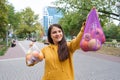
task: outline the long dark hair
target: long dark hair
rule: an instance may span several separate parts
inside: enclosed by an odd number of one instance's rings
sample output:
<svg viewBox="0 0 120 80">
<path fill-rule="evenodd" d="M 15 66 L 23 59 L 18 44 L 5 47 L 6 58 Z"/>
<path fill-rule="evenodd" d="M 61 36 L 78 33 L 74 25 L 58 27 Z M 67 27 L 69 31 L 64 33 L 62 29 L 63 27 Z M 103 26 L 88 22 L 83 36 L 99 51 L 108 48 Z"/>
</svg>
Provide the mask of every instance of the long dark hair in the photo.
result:
<svg viewBox="0 0 120 80">
<path fill-rule="evenodd" d="M 54 43 L 51 37 L 51 31 L 53 27 L 56 27 L 62 30 L 63 36 L 62 40 L 59 42 L 58 43 L 58 56 L 60 61 L 62 61 L 66 60 L 69 56 L 69 51 L 67 45 L 66 38 L 65 40 L 64 32 L 61 26 L 62 25 L 57 24 L 53 24 L 49 26 L 48 33 L 48 39 L 49 43 L 54 44 Z"/>
</svg>

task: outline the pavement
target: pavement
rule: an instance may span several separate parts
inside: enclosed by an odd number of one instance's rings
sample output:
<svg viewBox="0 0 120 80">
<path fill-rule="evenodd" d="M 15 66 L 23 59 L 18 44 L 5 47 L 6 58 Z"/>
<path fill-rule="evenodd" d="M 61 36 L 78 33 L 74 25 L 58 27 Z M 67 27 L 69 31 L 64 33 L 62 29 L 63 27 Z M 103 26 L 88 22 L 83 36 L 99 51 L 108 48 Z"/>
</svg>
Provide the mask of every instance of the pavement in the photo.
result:
<svg viewBox="0 0 120 80">
<path fill-rule="evenodd" d="M 24 50 L 21 46 L 17 40 L 16 44 L 18 44 L 14 47 L 12 47 L 8 48 L 8 49 L 5 54 L 4 56 L 0 56 L 0 60 L 7 59 L 18 58 L 25 57 L 25 52 L 27 51 L 24 51 Z M 104 59 L 116 62 L 119 62 L 120 64 L 120 57 L 115 56 L 111 55 L 100 54 L 95 52 L 83 52 L 82 50 L 82 54 L 95 57 Z M 40 47 L 40 46 L 39 45 L 39 47 Z"/>
<path fill-rule="evenodd" d="M 25 52 L 23 51 L 21 47 L 18 43 L 18 41 L 16 41 L 16 46 L 14 47 L 9 47 L 5 54 L 6 55 L 0 56 L 0 60 L 7 59 L 17 58 L 24 57 L 25 56 Z"/>
<path fill-rule="evenodd" d="M 90 56 L 102 59 L 110 61 L 116 62 L 120 63 L 120 57 L 111 55 L 103 54 L 101 54 L 96 52 L 83 52 L 82 50 L 82 55 L 84 53 L 84 55 Z"/>
<path fill-rule="evenodd" d="M 84 52 L 80 50 L 77 50 L 74 55 L 73 61 L 74 61 L 75 79 L 76 80 L 120 80 L 120 57 L 113 56 L 109 55 L 101 54 L 93 52 Z M 13 48 L 10 47 L 4 56 L 0 56 L 0 80 L 41 80 L 42 76 L 44 73 L 44 61 L 41 62 L 37 64 L 33 67 L 30 67 L 26 66 L 25 61 L 25 50 L 23 50 L 24 48 L 20 46 L 23 45 L 26 45 L 27 42 L 19 44 L 20 42 L 17 42 L 17 46 Z M 42 47 L 43 45 L 44 44 L 40 44 L 39 47 Z"/>
</svg>

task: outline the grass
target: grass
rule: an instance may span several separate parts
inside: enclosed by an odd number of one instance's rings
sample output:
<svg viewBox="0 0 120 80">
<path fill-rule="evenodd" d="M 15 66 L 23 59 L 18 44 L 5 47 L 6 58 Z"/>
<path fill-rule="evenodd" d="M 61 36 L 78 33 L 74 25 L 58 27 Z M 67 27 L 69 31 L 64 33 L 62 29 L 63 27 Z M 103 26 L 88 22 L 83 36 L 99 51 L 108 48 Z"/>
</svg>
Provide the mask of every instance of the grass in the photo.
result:
<svg viewBox="0 0 120 80">
<path fill-rule="evenodd" d="M 120 57 L 120 48 L 111 47 L 107 47 L 103 46 L 100 50 L 96 51 L 97 52 L 103 54 L 111 55 Z"/>
</svg>

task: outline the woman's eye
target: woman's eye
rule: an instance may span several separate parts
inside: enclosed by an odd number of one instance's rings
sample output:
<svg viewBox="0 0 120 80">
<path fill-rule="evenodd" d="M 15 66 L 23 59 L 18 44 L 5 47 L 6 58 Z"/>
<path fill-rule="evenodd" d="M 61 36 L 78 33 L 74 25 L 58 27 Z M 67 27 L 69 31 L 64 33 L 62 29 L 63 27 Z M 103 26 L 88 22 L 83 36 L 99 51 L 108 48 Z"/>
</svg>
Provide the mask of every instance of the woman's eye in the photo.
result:
<svg viewBox="0 0 120 80">
<path fill-rule="evenodd" d="M 55 34 L 56 32 L 57 31 L 53 31 L 52 34 Z"/>
<path fill-rule="evenodd" d="M 63 31 L 58 31 L 60 33 Z"/>
<path fill-rule="evenodd" d="M 63 32 L 60 30 L 58 31 L 53 31 L 52 34 L 59 33 Z"/>
</svg>

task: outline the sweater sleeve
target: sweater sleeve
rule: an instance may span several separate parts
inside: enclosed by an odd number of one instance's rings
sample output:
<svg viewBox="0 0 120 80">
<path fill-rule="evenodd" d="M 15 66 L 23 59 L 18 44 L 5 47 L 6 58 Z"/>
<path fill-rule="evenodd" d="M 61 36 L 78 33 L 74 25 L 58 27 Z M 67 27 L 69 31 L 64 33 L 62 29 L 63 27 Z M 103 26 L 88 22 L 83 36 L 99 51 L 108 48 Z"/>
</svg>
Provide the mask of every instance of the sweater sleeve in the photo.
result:
<svg viewBox="0 0 120 80">
<path fill-rule="evenodd" d="M 46 47 L 45 47 L 41 49 L 41 51 L 45 59 L 45 52 L 46 48 L 45 50 Z"/>
<path fill-rule="evenodd" d="M 69 48 L 72 53 L 76 50 L 80 48 L 80 42 L 82 38 L 84 31 L 84 27 L 86 26 L 83 25 L 80 31 L 75 39 L 71 40 L 68 44 Z"/>
</svg>

